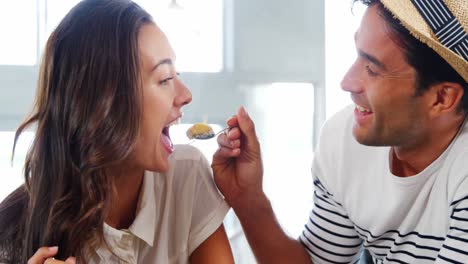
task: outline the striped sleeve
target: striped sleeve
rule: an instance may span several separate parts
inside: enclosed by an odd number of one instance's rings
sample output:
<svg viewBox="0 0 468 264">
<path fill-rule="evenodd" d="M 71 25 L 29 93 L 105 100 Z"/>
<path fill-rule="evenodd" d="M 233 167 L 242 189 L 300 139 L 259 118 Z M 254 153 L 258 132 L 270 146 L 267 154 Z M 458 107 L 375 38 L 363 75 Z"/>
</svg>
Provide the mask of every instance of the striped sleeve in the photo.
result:
<svg viewBox="0 0 468 264">
<path fill-rule="evenodd" d="M 304 230 L 299 239 L 310 255 L 313 263 L 354 263 L 358 261 L 362 240 L 358 235 L 352 223 L 340 203 L 336 202 L 333 197 L 321 183 L 318 179 L 314 179 L 314 206 Z"/>
<path fill-rule="evenodd" d="M 468 263 L 468 194 L 461 197 L 451 203 L 450 208 L 451 206 L 450 226 L 443 245 L 439 253 L 437 258 L 436 263 Z"/>
</svg>

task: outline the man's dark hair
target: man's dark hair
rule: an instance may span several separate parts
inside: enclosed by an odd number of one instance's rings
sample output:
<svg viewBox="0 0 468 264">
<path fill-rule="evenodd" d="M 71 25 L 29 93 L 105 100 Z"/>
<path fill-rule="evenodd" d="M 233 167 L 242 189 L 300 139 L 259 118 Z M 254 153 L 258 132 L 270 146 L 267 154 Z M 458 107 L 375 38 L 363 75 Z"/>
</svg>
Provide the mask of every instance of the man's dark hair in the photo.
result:
<svg viewBox="0 0 468 264">
<path fill-rule="evenodd" d="M 416 72 L 416 95 L 422 95 L 430 86 L 444 82 L 451 82 L 460 84 L 464 90 L 464 94 L 462 98 L 461 107 L 465 113 L 468 113 L 468 83 L 454 70 L 455 69 L 433 50 L 417 39 L 401 24 L 399 20 L 395 18 L 391 12 L 387 10 L 379 0 L 353 0 L 353 3 L 360 2 L 367 6 L 376 4 L 380 14 L 389 26 L 390 34 L 393 41 L 402 48 L 408 64 L 415 68 Z"/>
</svg>

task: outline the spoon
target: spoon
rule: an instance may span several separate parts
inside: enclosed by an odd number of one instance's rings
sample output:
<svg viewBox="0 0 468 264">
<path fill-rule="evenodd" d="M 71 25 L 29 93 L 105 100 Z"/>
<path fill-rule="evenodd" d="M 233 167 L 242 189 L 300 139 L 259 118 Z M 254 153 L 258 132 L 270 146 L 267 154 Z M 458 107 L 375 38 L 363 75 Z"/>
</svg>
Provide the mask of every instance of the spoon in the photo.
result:
<svg viewBox="0 0 468 264">
<path fill-rule="evenodd" d="M 223 129 L 216 133 L 215 134 L 213 130 L 208 124 L 202 123 L 196 123 L 187 130 L 186 134 L 189 139 L 194 140 L 196 139 L 201 140 L 205 140 L 210 139 L 215 137 L 221 133 L 226 131 L 230 128 L 228 127 Z"/>
</svg>

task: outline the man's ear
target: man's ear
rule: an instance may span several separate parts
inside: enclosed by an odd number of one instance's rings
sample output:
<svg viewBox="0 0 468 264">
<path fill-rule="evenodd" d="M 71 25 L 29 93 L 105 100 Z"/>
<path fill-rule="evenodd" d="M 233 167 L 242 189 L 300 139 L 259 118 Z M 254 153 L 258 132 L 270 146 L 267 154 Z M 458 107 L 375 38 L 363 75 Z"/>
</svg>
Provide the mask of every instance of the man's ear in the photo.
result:
<svg viewBox="0 0 468 264">
<path fill-rule="evenodd" d="M 455 113 L 459 111 L 462 97 L 464 93 L 464 89 L 460 84 L 451 82 L 445 82 L 432 86 L 430 89 L 432 103 L 431 110 L 431 114 L 434 116 L 438 116 L 443 115 L 449 113 Z"/>
</svg>

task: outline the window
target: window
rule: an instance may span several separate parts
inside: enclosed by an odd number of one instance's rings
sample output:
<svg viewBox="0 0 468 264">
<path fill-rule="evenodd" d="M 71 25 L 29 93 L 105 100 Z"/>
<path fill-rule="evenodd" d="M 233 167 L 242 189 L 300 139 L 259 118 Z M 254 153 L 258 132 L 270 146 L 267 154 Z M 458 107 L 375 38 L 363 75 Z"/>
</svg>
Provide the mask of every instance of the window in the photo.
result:
<svg viewBox="0 0 468 264">
<path fill-rule="evenodd" d="M 38 36 L 37 31 L 37 0 L 21 0 L 19 1 L 2 1 L 0 11 L 0 34 L 1 38 L 0 45 L 0 65 L 32 65 L 36 64 L 37 54 L 37 40 Z"/>
<path fill-rule="evenodd" d="M 275 83 L 251 87 L 246 91 L 252 91 L 247 95 L 250 101 L 248 105 L 249 113 L 256 123 L 256 130 L 261 143 L 264 167 L 264 189 L 270 200 L 279 222 L 292 237 L 298 237 L 301 233 L 306 222 L 312 205 L 312 178 L 310 172 L 313 155 L 313 135 L 314 97 L 314 86 L 310 83 Z"/>
<path fill-rule="evenodd" d="M 34 132 L 24 132 L 19 139 L 16 147 L 14 160 L 12 165 L 11 158 L 12 150 L 14 138 L 14 132 L 10 132 L 0 131 L 0 146 L 3 146 L 0 149 L 0 174 L 2 178 L 2 184 L 0 184 L 0 202 L 10 193 L 24 182 L 23 171 L 23 167 L 27 151 L 32 141 L 34 136 Z"/>
<path fill-rule="evenodd" d="M 345 106 L 351 103 L 349 93 L 343 91 L 340 87 L 340 83 L 345 74 L 356 58 L 356 52 L 354 42 L 354 34 L 358 27 L 365 8 L 362 4 L 356 3 L 352 9 L 349 0 L 340 0 L 338 1 L 325 1 L 325 35 L 326 59 L 325 63 L 326 71 L 326 116 L 328 118 Z"/>
<path fill-rule="evenodd" d="M 165 32 L 177 56 L 176 64 L 178 71 L 187 72 L 220 72 L 223 68 L 223 0 L 200 0 L 196 1 L 180 0 L 135 0 L 151 14 L 160 28 Z M 3 2 L 0 11 L 0 34 L 2 38 L 0 45 L 0 65 L 35 65 L 48 37 L 71 8 L 77 4 L 80 0 L 49 0 L 45 1 L 29 0 Z"/>
<path fill-rule="evenodd" d="M 48 37 L 57 26 L 64 17 L 80 0 L 46 0 L 46 9 L 47 11 L 45 19 L 46 23 L 46 36 Z M 43 46 L 46 43 L 41 43 Z"/>
<path fill-rule="evenodd" d="M 223 9 L 222 0 L 161 0 L 157 1 L 151 0 L 135 0 L 152 15 L 156 23 L 166 34 L 177 56 L 176 64 L 178 71 L 187 72 L 218 72 L 222 70 L 223 66 Z"/>
</svg>

